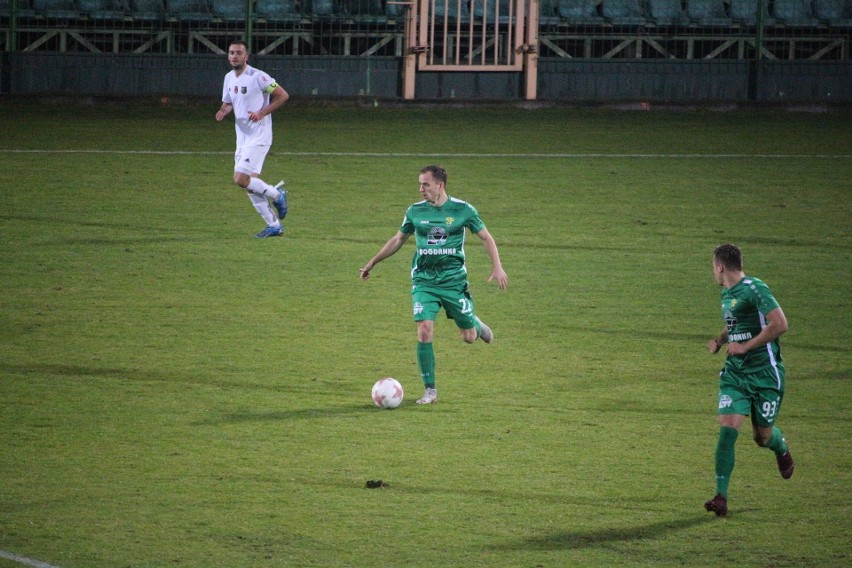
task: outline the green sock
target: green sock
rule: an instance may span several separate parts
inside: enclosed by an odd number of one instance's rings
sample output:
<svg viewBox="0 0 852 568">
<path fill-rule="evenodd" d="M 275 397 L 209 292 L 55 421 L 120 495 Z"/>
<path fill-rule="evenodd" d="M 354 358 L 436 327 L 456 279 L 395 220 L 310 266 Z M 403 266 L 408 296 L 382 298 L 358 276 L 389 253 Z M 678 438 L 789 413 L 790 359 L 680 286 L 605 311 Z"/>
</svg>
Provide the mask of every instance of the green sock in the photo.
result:
<svg viewBox="0 0 852 568">
<path fill-rule="evenodd" d="M 477 334 L 477 338 L 481 337 L 481 332 L 482 328 L 480 322 L 478 318 L 475 318 L 474 322 L 474 326 L 476 330 Z"/>
<path fill-rule="evenodd" d="M 784 440 L 783 435 L 779 428 L 773 427 L 772 435 L 766 447 L 770 449 L 778 455 L 782 455 L 786 453 L 788 448 L 786 443 Z"/>
<path fill-rule="evenodd" d="M 433 348 L 433 343 L 418 342 L 417 349 L 417 358 L 422 380 L 426 388 L 435 388 L 435 360 Z"/>
<path fill-rule="evenodd" d="M 716 450 L 715 459 L 716 487 L 717 493 L 727 498 L 728 487 L 735 462 L 735 443 L 738 436 L 738 431 L 732 427 L 721 426 Z"/>
</svg>

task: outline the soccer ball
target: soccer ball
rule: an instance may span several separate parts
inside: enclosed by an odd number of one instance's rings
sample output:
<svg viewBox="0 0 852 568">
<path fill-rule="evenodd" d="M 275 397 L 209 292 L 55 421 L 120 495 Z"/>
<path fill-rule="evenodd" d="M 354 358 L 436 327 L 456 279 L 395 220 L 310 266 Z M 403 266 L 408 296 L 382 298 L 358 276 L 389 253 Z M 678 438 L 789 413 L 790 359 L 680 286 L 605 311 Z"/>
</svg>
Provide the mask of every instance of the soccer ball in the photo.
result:
<svg viewBox="0 0 852 568">
<path fill-rule="evenodd" d="M 383 378 L 376 382 L 372 389 L 372 399 L 375 405 L 381 408 L 390 409 L 396 408 L 401 404 L 404 394 L 402 386 L 398 381 L 392 378 Z"/>
</svg>

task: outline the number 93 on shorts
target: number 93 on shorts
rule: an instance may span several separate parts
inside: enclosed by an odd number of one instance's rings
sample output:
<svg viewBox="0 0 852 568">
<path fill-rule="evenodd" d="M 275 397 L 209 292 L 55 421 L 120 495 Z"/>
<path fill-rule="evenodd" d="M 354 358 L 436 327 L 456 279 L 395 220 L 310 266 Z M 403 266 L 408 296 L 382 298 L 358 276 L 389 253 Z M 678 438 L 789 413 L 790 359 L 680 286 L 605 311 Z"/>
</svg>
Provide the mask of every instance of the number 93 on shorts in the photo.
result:
<svg viewBox="0 0 852 568">
<path fill-rule="evenodd" d="M 435 320 L 439 311 L 443 307 L 449 319 L 453 319 L 460 329 L 467 329 L 475 327 L 475 315 L 473 303 L 468 284 L 458 287 L 436 288 L 419 285 L 414 285 L 411 290 L 414 321 L 422 321 Z"/>
<path fill-rule="evenodd" d="M 751 416 L 752 422 L 761 427 L 767 427 L 774 426 L 779 415 L 784 392 L 784 371 L 782 367 L 772 367 L 749 373 L 741 373 L 728 369 L 723 370 L 720 375 L 720 385 L 718 405 L 718 414 L 735 414 Z"/>
</svg>

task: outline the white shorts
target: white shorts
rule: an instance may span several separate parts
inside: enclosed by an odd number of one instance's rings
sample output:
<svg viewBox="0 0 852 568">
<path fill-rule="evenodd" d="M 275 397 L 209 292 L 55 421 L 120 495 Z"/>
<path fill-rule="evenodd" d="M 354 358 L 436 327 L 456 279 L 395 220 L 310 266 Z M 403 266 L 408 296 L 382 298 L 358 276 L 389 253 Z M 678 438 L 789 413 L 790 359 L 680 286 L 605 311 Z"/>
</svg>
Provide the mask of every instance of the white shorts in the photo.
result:
<svg viewBox="0 0 852 568">
<path fill-rule="evenodd" d="M 234 170 L 248 175 L 257 175 L 261 173 L 263 164 L 266 156 L 270 148 L 269 146 L 249 146 L 245 147 L 238 147 L 235 153 L 235 163 Z"/>
</svg>

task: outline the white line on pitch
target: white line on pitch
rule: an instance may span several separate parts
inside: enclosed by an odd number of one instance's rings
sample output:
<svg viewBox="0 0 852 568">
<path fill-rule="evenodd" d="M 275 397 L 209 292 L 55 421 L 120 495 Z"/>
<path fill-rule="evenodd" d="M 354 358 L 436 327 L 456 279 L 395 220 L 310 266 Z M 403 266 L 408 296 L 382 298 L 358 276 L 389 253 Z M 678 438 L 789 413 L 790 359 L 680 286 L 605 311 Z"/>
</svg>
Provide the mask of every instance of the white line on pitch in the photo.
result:
<svg viewBox="0 0 852 568">
<path fill-rule="evenodd" d="M 43 562 L 22 556 L 5 551 L 0 550 L 0 558 L 4 558 L 18 563 L 36 568 L 59 568 L 59 567 Z"/>
<path fill-rule="evenodd" d="M 401 157 L 405 158 L 414 157 L 491 158 L 516 158 L 595 159 L 599 158 L 608 159 L 614 158 L 645 159 L 847 159 L 852 158 L 852 154 L 709 154 L 691 153 L 675 154 L 653 153 L 465 153 L 443 152 L 430 153 L 335 152 L 287 152 L 273 151 L 270 155 L 277 156 L 331 157 Z M 232 155 L 234 152 L 218 151 L 188 151 L 176 150 L 172 151 L 144 150 L 94 150 L 72 149 L 57 150 L 39 149 L 0 149 L 0 154 L 112 154 L 135 155 Z"/>
</svg>

